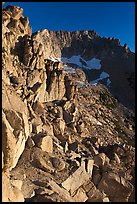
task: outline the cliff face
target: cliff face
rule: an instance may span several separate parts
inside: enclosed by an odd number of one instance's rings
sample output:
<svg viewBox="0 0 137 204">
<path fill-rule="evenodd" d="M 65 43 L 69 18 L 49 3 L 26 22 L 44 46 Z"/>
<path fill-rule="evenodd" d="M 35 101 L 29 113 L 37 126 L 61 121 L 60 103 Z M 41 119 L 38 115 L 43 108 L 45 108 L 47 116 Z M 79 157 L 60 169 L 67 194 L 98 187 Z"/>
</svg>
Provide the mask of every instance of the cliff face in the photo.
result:
<svg viewBox="0 0 137 204">
<path fill-rule="evenodd" d="M 32 36 L 36 40 L 37 44 L 41 44 L 45 59 L 49 57 L 60 58 L 65 58 L 69 59 L 75 56 L 79 56 L 84 60 L 88 61 L 94 58 L 100 59 L 101 67 L 99 70 L 91 69 L 87 69 L 83 66 L 81 66 L 87 76 L 89 82 L 95 80 L 99 77 L 102 72 L 106 72 L 109 76 L 109 80 L 111 81 L 111 85 L 112 86 L 108 87 L 112 94 L 116 96 L 122 104 L 131 109 L 134 110 L 135 104 L 135 96 L 134 92 L 135 92 L 133 87 L 136 81 L 132 80 L 132 86 L 128 79 L 131 74 L 135 76 L 135 55 L 129 50 L 127 46 L 121 47 L 119 39 L 112 38 L 102 38 L 94 31 L 85 31 L 67 32 L 61 31 L 55 32 L 46 30 L 42 30 Z M 78 67 L 78 64 L 74 61 L 72 63 Z M 107 85 L 106 80 L 100 82 Z"/>
<path fill-rule="evenodd" d="M 28 19 L 22 15 L 23 11 L 22 8 L 15 6 L 9 6 L 2 10 L 2 162 L 3 202 L 29 201 L 40 202 L 68 202 L 72 201 L 76 202 L 115 201 L 134 201 L 134 155 L 135 151 L 134 146 L 134 113 L 119 103 L 115 97 L 110 93 L 108 89 L 116 94 L 122 94 L 119 100 L 128 102 L 134 98 L 131 90 L 134 89 L 134 54 L 127 49 L 120 46 L 118 40 L 102 38 L 94 31 L 82 31 L 70 32 L 60 31 L 56 32 L 45 30 L 32 34 Z M 100 84 L 96 86 L 87 82 L 93 81 L 95 76 L 102 72 L 108 72 L 111 82 L 111 86 L 107 88 L 106 86 Z M 129 89 L 131 94 L 128 99 L 123 90 L 125 84 Z M 101 61 L 101 69 L 89 69 L 91 65 L 97 67 L 98 61 Z M 117 85 L 121 79 L 124 85 Z M 113 189 L 120 189 L 114 192 Z"/>
<path fill-rule="evenodd" d="M 7 43 L 5 39 L 8 41 L 10 49 L 15 46 L 14 51 L 24 65 L 34 67 L 43 67 L 46 59 L 51 58 L 55 58 L 59 59 L 64 62 L 63 59 L 68 59 L 66 63 L 72 63 L 70 64 L 81 68 L 85 73 L 89 82 L 93 82 L 97 80 L 103 84 L 107 85 L 107 80 L 109 80 L 110 86 L 108 86 L 109 91 L 125 106 L 133 110 L 134 110 L 135 106 L 135 89 L 133 88 L 135 84 L 134 76 L 135 74 L 135 55 L 129 50 L 127 46 L 121 47 L 119 39 L 111 38 L 107 38 L 101 37 L 94 31 L 78 31 L 74 32 L 58 31 L 49 31 L 45 29 L 31 35 L 31 29 L 28 25 L 28 19 L 20 16 L 23 14 L 21 8 L 17 17 L 14 10 L 13 14 L 12 21 L 8 16 L 13 9 L 9 6 L 5 15 L 3 10 L 3 35 L 6 32 L 7 37 L 3 39 L 3 46 Z M 98 59 L 101 65 L 100 69 L 96 69 L 91 65 L 88 69 L 84 66 L 86 62 L 90 61 L 93 59 Z M 81 65 L 75 61 L 69 60 L 75 57 L 79 58 L 80 62 L 84 61 Z M 100 79 L 99 78 L 103 72 L 107 73 L 108 78 Z M 6 30 L 10 28 L 10 32 Z M 16 42 L 16 45 L 13 43 Z M 27 37 L 32 36 L 30 38 Z"/>
</svg>

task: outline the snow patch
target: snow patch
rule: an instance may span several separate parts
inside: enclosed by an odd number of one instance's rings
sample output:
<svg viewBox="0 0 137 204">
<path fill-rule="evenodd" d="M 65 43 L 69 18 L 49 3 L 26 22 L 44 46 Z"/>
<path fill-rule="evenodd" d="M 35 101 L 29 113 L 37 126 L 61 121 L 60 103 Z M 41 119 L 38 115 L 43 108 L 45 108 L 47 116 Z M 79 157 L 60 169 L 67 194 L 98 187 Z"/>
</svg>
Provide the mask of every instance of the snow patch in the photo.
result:
<svg viewBox="0 0 137 204">
<path fill-rule="evenodd" d="M 70 63 L 75 64 L 81 67 L 82 65 L 80 61 L 80 55 L 76 55 L 78 56 L 73 56 L 70 58 L 66 58 L 62 57 L 61 59 L 63 63 Z"/>
<path fill-rule="evenodd" d="M 76 81 L 77 86 L 81 88 L 82 87 L 88 87 L 90 85 L 82 81 Z"/>
<path fill-rule="evenodd" d="M 100 76 L 100 78 L 101 80 L 109 77 L 109 74 L 105 72 L 102 72 Z"/>
<path fill-rule="evenodd" d="M 54 62 L 61 62 L 61 58 L 51 57 L 48 58 L 48 59 Z"/>
<path fill-rule="evenodd" d="M 99 77 L 99 78 L 90 82 L 92 84 L 97 85 L 97 84 L 99 81 L 109 77 L 109 74 L 105 72 L 102 72 Z M 109 79 L 108 84 L 109 82 L 109 80 L 111 84 L 111 81 Z"/>
<path fill-rule="evenodd" d="M 61 60 L 63 63 L 70 63 L 75 64 L 82 68 L 90 69 L 94 69 L 98 70 L 101 69 L 101 65 L 100 62 L 102 61 L 96 58 L 92 58 L 92 59 L 87 61 L 83 59 L 80 55 L 75 55 L 69 58 L 62 57 Z"/>
<path fill-rule="evenodd" d="M 66 65 L 64 65 L 64 71 L 68 73 L 72 73 L 71 74 L 75 73 L 75 69 Z"/>
<path fill-rule="evenodd" d="M 94 69 L 99 70 L 101 68 L 101 64 L 99 63 L 102 61 L 96 58 L 92 58 L 92 59 L 86 62 L 89 69 Z"/>
<path fill-rule="evenodd" d="M 102 123 L 98 121 L 96 124 L 102 126 Z"/>
<path fill-rule="evenodd" d="M 107 86 L 110 87 L 111 82 L 109 78 L 107 80 Z"/>
</svg>

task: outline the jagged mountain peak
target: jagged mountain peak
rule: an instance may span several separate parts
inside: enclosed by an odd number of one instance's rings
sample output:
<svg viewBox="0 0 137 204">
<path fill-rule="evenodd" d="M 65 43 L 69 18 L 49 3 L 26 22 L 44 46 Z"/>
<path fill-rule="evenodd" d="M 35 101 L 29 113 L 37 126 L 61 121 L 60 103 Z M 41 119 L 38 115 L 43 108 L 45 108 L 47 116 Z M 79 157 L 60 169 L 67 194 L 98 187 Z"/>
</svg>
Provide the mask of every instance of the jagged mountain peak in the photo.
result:
<svg viewBox="0 0 137 204">
<path fill-rule="evenodd" d="M 131 80 L 133 83 L 131 86 L 128 80 L 132 74 L 130 73 L 134 73 L 135 68 L 135 64 L 134 55 L 127 46 L 121 46 L 119 39 L 102 37 L 97 34 L 96 31 L 75 31 L 71 32 L 63 31 L 53 31 L 43 30 L 33 35 L 33 39 L 35 39 L 42 47 L 45 59 L 50 57 L 58 59 L 62 59 L 73 66 L 83 68 L 81 69 L 85 71 L 88 81 L 99 81 L 107 85 L 107 82 L 100 80 L 100 76 L 102 72 L 108 73 L 106 74 L 110 76 L 108 80 L 112 82 L 111 85 L 110 90 L 123 104 L 132 109 L 134 109 L 134 89 L 132 89 L 134 83 L 134 80 Z M 101 66 L 97 69 L 94 65 L 100 61 Z M 132 94 L 128 95 L 127 89 Z M 121 83 L 121 79 L 125 83 L 123 84 Z M 92 61 L 94 63 L 88 63 Z"/>
</svg>

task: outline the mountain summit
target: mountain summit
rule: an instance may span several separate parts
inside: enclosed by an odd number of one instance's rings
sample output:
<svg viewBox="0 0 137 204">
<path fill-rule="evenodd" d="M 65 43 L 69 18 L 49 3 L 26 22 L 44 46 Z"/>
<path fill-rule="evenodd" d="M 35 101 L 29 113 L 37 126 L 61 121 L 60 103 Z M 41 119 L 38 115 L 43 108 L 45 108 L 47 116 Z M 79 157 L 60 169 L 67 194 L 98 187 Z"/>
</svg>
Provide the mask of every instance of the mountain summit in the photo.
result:
<svg viewBox="0 0 137 204">
<path fill-rule="evenodd" d="M 135 201 L 135 125 L 134 102 L 134 55 L 125 44 L 124 48 L 120 44 L 120 40 L 100 37 L 95 31 L 77 31 L 73 32 L 61 31 L 55 32 L 46 30 L 42 30 L 32 34 L 32 30 L 28 18 L 23 16 L 23 9 L 16 6 L 7 6 L 2 12 L 2 193 L 2 201 L 5 202 L 117 202 L 126 202 Z"/>
<path fill-rule="evenodd" d="M 135 83 L 134 79 L 135 75 L 135 53 L 131 52 L 127 45 L 121 46 L 119 39 L 111 38 L 100 37 L 96 31 L 77 31 L 73 32 L 59 31 L 55 32 L 55 31 L 42 30 L 34 34 L 32 38 L 36 40 L 38 44 L 40 44 L 44 53 L 44 57 L 49 58 L 49 57 L 58 58 L 63 62 L 67 63 L 80 68 L 86 73 L 87 78 L 89 82 L 94 83 L 99 82 L 107 85 L 107 81 L 110 86 L 108 86 L 109 91 L 123 104 L 134 111 L 135 103 Z M 99 62 L 100 66 L 96 66 Z M 102 74 L 104 74 L 102 78 Z"/>
</svg>

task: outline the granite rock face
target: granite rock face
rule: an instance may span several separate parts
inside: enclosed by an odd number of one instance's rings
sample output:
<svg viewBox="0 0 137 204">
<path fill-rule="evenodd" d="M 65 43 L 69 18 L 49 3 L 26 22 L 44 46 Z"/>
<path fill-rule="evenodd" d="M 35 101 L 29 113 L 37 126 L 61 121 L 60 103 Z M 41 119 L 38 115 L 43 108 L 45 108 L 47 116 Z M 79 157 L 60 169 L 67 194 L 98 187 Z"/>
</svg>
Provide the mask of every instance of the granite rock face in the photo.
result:
<svg viewBox="0 0 137 204">
<path fill-rule="evenodd" d="M 69 63 L 63 63 L 62 57 L 70 58 L 73 56 L 81 55 L 83 59 L 88 60 L 96 56 L 102 60 L 117 58 L 121 55 L 120 59 L 134 57 L 128 48 L 119 46 L 119 41 L 115 39 L 110 39 L 102 38 L 94 31 L 81 31 L 71 32 L 59 31 L 55 32 L 46 30 L 39 31 L 33 34 L 27 17 L 23 17 L 23 9 L 16 6 L 8 6 L 2 10 L 2 180 L 3 202 L 96 202 L 135 201 L 135 125 L 135 119 L 134 112 L 124 106 L 111 94 L 106 86 L 102 84 L 96 86 L 89 83 L 85 70 L 80 69 L 78 65 Z M 134 73 L 128 78 L 130 85 L 134 85 Z M 108 51 L 115 51 L 115 55 Z M 130 63 L 134 66 L 134 61 Z"/>
</svg>

